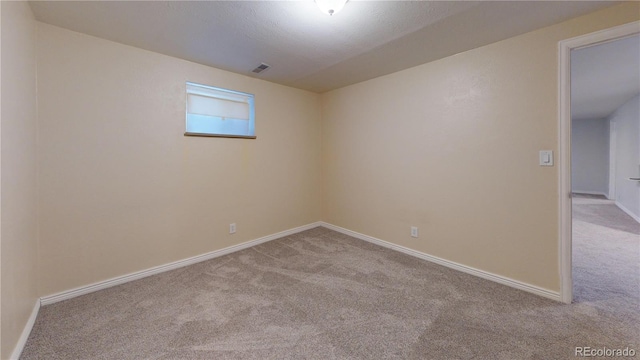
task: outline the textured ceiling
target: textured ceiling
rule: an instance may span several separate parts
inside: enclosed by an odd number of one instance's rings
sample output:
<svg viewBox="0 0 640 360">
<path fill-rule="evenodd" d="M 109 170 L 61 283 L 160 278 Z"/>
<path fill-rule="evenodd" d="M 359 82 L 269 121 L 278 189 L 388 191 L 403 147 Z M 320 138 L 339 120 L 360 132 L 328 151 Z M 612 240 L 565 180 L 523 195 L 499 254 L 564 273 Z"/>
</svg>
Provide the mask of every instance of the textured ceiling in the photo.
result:
<svg viewBox="0 0 640 360">
<path fill-rule="evenodd" d="M 640 93 L 640 35 L 634 36 L 582 49 L 571 51 L 571 75 L 572 119 L 576 120 L 587 119 L 604 119 L 627 101 Z"/>
<path fill-rule="evenodd" d="M 317 92 L 324 92 L 441 58 L 543 27 L 614 4 L 613 2 L 577 1 L 556 2 L 504 1 L 349 1 L 341 12 L 330 17 L 320 12 L 312 0 L 300 1 L 30 1 L 32 10 L 39 21 L 129 45 L 246 75 Z M 256 76 L 250 71 L 262 62 L 272 65 L 270 69 Z"/>
</svg>

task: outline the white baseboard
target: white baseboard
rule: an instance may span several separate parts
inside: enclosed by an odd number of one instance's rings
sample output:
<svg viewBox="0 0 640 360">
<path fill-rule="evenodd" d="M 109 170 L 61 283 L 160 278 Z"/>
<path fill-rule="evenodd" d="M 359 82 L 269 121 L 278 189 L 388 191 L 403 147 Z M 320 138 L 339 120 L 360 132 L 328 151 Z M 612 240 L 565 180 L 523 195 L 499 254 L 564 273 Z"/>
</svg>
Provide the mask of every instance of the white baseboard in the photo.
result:
<svg viewBox="0 0 640 360">
<path fill-rule="evenodd" d="M 639 223 L 640 223 L 640 216 L 639 216 L 635 214 L 634 213 L 619 202 L 617 201 L 615 201 L 615 205 L 623 211 L 630 216 L 636 221 Z"/>
<path fill-rule="evenodd" d="M 604 192 L 592 191 L 588 191 L 572 190 L 572 193 L 577 194 L 595 195 L 599 195 L 603 196 L 608 199 L 609 198 L 608 195 L 610 194 Z"/>
<path fill-rule="evenodd" d="M 13 351 L 10 357 L 11 360 L 18 360 L 22 352 L 35 323 L 41 304 L 40 299 L 37 299 L 31 314 L 29 318 Z"/>
<path fill-rule="evenodd" d="M 559 292 L 556 292 L 502 276 L 457 263 L 414 250 L 382 240 L 366 235 L 362 234 L 337 226 L 325 222 L 321 222 L 322 226 L 341 233 L 397 251 L 428 261 L 456 270 L 518 289 L 525 291 L 557 301 L 561 301 Z"/>
<path fill-rule="evenodd" d="M 235 252 L 263 243 L 320 226 L 322 222 L 317 222 L 280 232 L 236 245 L 166 264 L 121 276 L 65 291 L 51 295 L 43 296 L 41 299 L 42 306 L 47 305 L 104 289 L 146 277 L 215 258 Z"/>
</svg>

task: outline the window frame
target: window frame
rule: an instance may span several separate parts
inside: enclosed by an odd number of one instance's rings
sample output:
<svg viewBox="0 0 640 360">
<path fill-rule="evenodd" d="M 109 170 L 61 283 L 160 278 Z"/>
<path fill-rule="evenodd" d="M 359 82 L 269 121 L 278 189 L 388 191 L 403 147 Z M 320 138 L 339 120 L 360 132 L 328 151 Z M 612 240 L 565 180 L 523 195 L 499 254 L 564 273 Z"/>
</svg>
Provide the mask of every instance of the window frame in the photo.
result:
<svg viewBox="0 0 640 360">
<path fill-rule="evenodd" d="M 185 129 L 184 136 L 207 137 L 239 138 L 246 139 L 256 139 L 255 130 L 255 95 L 253 94 L 229 89 L 187 81 L 185 88 Z M 195 132 L 191 132 L 187 131 L 188 127 L 189 106 L 188 97 L 191 94 L 202 96 L 206 96 L 206 95 L 189 92 L 189 86 L 198 87 L 212 90 L 218 92 L 228 93 L 234 95 L 239 95 L 247 98 L 247 102 L 249 107 L 249 133 L 252 135 L 232 134 L 207 133 Z M 217 99 L 223 99 L 215 96 L 208 96 Z"/>
</svg>

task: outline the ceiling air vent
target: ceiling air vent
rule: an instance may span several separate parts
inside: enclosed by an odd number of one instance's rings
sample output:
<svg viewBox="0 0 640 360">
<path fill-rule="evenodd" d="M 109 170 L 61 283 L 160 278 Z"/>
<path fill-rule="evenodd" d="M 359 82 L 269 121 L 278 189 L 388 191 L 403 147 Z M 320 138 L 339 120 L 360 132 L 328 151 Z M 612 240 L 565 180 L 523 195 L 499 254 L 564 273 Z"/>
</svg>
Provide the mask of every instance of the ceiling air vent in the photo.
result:
<svg viewBox="0 0 640 360">
<path fill-rule="evenodd" d="M 261 72 L 266 70 L 271 67 L 270 66 L 264 63 L 261 63 L 259 66 L 252 70 L 253 73 L 261 73 Z"/>
</svg>

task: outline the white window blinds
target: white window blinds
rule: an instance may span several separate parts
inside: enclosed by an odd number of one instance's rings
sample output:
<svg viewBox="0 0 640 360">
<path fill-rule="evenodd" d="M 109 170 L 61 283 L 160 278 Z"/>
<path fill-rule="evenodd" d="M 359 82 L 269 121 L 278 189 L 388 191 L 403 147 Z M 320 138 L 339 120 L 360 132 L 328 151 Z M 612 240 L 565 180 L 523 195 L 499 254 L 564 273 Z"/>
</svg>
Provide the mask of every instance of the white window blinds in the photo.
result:
<svg viewBox="0 0 640 360">
<path fill-rule="evenodd" d="M 244 120 L 249 120 L 249 104 L 246 102 L 239 102 L 215 98 L 192 94 L 188 94 L 188 113 L 209 116 L 214 116 L 224 118 Z"/>
</svg>

